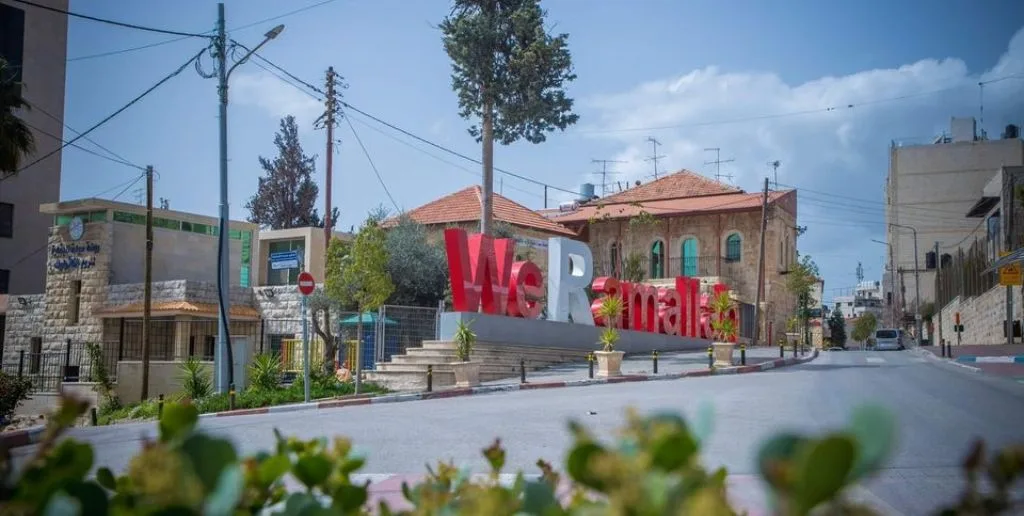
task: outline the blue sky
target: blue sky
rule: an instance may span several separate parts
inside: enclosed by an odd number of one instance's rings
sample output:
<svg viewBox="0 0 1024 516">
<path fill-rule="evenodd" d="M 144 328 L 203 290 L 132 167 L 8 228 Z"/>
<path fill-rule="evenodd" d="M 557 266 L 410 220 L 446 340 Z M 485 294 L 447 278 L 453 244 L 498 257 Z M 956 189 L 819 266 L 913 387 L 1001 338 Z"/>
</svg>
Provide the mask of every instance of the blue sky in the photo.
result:
<svg viewBox="0 0 1024 516">
<path fill-rule="evenodd" d="M 578 79 L 569 89 L 581 118 L 578 126 L 539 145 L 520 143 L 496 149 L 496 166 L 570 190 L 595 179 L 593 159 L 619 159 L 620 180 L 633 180 L 650 174 L 648 135 L 661 140 L 662 168 L 712 173 L 704 147 L 720 147 L 736 186 L 757 191 L 771 160 L 782 160 L 778 182 L 809 189 L 801 198 L 800 223 L 810 228 L 798 245 L 821 265 L 828 289 L 853 286 L 856 263 L 862 260 L 868 279 L 881 278 L 884 247 L 869 241 L 884 236 L 882 205 L 889 143 L 894 139 L 922 141 L 946 129 L 950 116 L 978 115 L 978 81 L 1024 74 L 1024 12 L 1018 0 L 859 2 L 793 0 L 783 3 L 752 0 L 550 0 L 543 2 L 555 31 L 568 32 Z M 448 11 L 449 3 L 441 0 L 338 0 L 230 34 L 244 44 L 255 45 L 272 26 L 284 22 L 286 30 L 260 53 L 302 79 L 320 85 L 331 64 L 350 82 L 345 99 L 363 111 L 465 154 L 479 157 L 479 146 L 466 134 L 449 81 L 449 66 L 436 25 Z M 217 209 L 217 103 L 215 81 L 201 78 L 192 67 L 90 136 L 132 162 L 154 165 L 159 174 L 155 196 L 168 198 L 172 208 L 214 215 Z M 78 58 L 163 41 L 170 37 L 74 19 L 70 20 L 65 123 L 78 130 L 91 126 L 197 53 L 205 42 L 192 39 L 104 57 Z M 295 114 L 306 153 L 318 155 L 317 179 L 322 178 L 325 132 L 311 128 L 319 107 L 316 101 L 249 62 L 235 71 L 230 85 L 229 144 L 232 218 L 242 218 L 260 172 L 258 156 L 273 156 L 273 135 L 283 114 Z M 353 124 L 400 208 L 411 208 L 478 181 L 478 166 L 421 145 L 355 114 Z M 72 11 L 173 30 L 202 32 L 214 28 L 217 3 L 195 0 L 152 2 L 71 0 Z M 342 212 L 341 229 L 358 223 L 374 205 L 392 205 L 345 123 L 339 128 L 333 199 Z M 63 162 L 62 199 L 91 196 L 129 180 L 138 172 L 69 148 Z M 1011 78 L 985 86 L 985 129 L 997 138 L 1005 123 L 1024 123 L 1024 78 Z M 239 27 L 320 2 L 304 1 L 226 1 L 228 28 Z M 532 208 L 543 207 L 543 188 L 498 174 L 495 189 Z M 845 206 L 829 206 L 826 194 L 843 194 Z M 552 207 L 565 196 L 551 191 L 549 202 Z M 855 105 L 824 113 L 823 107 Z"/>
</svg>

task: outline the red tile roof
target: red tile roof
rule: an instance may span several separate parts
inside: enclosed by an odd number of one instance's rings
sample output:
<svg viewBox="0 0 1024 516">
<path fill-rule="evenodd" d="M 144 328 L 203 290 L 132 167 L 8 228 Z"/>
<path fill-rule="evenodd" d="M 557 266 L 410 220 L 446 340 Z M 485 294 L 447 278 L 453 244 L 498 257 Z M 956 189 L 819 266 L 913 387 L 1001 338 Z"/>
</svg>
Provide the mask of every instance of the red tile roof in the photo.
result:
<svg viewBox="0 0 1024 516">
<path fill-rule="evenodd" d="M 645 211 L 654 217 L 672 215 L 710 213 L 759 209 L 762 202 L 762 193 L 741 193 L 720 195 L 709 195 L 694 197 L 644 201 L 609 203 L 605 202 L 610 197 L 582 206 L 578 209 L 552 218 L 553 221 L 565 224 L 584 222 L 594 219 L 616 219 L 634 217 Z M 769 192 L 769 203 L 776 203 L 794 190 Z"/>
<path fill-rule="evenodd" d="M 481 213 L 482 191 L 481 186 L 471 186 L 406 212 L 414 220 L 425 225 L 434 225 L 478 221 Z M 575 232 L 558 223 L 553 221 L 530 209 L 494 192 L 493 197 L 494 219 L 517 226 L 554 234 L 569 236 L 576 236 Z M 384 222 L 385 227 L 396 224 L 396 218 Z"/>
<path fill-rule="evenodd" d="M 740 189 L 730 186 L 688 170 L 684 169 L 651 182 L 593 201 L 588 204 L 606 204 L 623 203 L 717 195 L 744 193 Z"/>
</svg>

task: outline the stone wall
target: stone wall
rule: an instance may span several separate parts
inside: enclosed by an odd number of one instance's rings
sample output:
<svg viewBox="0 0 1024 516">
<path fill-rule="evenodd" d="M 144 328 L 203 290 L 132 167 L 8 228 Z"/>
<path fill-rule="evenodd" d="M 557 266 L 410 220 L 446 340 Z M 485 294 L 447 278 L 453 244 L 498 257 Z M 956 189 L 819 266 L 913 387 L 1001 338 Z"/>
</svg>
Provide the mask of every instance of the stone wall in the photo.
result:
<svg viewBox="0 0 1024 516">
<path fill-rule="evenodd" d="M 152 293 L 152 302 L 179 301 L 187 301 L 197 303 L 214 304 L 218 302 L 217 286 L 213 283 L 187 280 L 153 282 Z M 109 285 L 108 302 L 111 305 L 123 305 L 144 302 L 144 283 L 134 283 L 132 284 Z M 231 304 L 236 305 L 253 306 L 253 288 L 231 286 L 229 296 Z"/>
<path fill-rule="evenodd" d="M 43 352 L 63 349 L 63 344 L 68 338 L 75 342 L 101 342 L 103 334 L 102 319 L 93 316 L 93 311 L 106 305 L 111 263 L 112 225 L 107 223 L 90 223 L 85 225 L 85 232 L 78 242 L 72 241 L 66 227 L 51 227 L 47 263 L 45 326 L 43 334 Z M 77 302 L 75 298 L 75 282 L 81 282 Z M 74 311 L 76 302 L 78 310 L 76 321 Z M 80 262 L 76 267 L 75 260 Z"/>
<path fill-rule="evenodd" d="M 45 324 L 46 306 L 46 299 L 44 294 L 13 296 L 6 312 L 6 325 L 4 347 L 2 360 L 3 364 L 17 364 L 20 349 L 24 349 L 27 353 L 29 349 L 29 341 L 31 337 L 42 337 Z M 16 300 L 22 297 L 27 302 L 24 306 Z"/>
<path fill-rule="evenodd" d="M 262 315 L 262 319 L 273 320 L 292 320 L 301 318 L 301 295 L 298 291 L 297 286 L 291 285 L 257 288 L 253 297 L 255 305 Z M 273 292 L 272 297 L 263 293 Z"/>
<path fill-rule="evenodd" d="M 997 345 L 1006 343 L 1003 327 L 1006 316 L 1006 286 L 997 286 L 982 294 L 968 299 L 955 298 L 941 310 L 939 315 L 941 322 L 941 338 L 955 345 L 957 336 L 953 329 L 955 313 L 960 311 L 960 320 L 965 329 L 961 335 L 961 342 L 965 345 Z M 1020 287 L 1013 289 L 1014 320 L 1020 320 L 1024 317 Z"/>
</svg>

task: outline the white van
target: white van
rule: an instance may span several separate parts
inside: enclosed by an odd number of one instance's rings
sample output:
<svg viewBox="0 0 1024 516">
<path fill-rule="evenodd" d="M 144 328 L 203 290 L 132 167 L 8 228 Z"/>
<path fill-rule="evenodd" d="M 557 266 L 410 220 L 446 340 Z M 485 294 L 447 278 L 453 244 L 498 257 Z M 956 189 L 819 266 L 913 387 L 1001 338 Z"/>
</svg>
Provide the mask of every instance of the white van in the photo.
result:
<svg viewBox="0 0 1024 516">
<path fill-rule="evenodd" d="M 875 349 L 879 351 L 890 350 L 900 350 L 904 349 L 904 332 L 900 329 L 880 329 L 875 331 Z"/>
</svg>

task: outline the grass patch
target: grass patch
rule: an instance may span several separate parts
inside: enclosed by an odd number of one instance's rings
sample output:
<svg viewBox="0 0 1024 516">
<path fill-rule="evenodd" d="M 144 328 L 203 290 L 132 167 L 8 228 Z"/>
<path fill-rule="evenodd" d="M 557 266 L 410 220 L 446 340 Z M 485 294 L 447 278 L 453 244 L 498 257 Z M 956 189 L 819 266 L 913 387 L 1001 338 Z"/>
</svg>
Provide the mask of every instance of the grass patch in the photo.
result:
<svg viewBox="0 0 1024 516">
<path fill-rule="evenodd" d="M 289 386 L 272 389 L 252 388 L 236 393 L 235 409 L 249 409 L 304 402 L 304 389 L 301 379 Z M 157 400 L 152 399 L 107 411 L 100 411 L 97 420 L 100 425 L 106 425 L 123 421 L 150 420 L 157 418 L 158 406 Z M 354 394 L 354 386 L 351 382 L 347 383 L 320 381 L 313 381 L 310 390 L 311 399 L 331 398 Z M 192 402 L 201 413 L 221 412 L 229 410 L 229 398 L 227 394 L 213 394 Z M 388 391 L 372 383 L 364 383 L 360 386 L 363 394 L 380 394 Z M 186 397 L 183 393 L 165 397 L 165 402 L 180 401 Z"/>
</svg>

